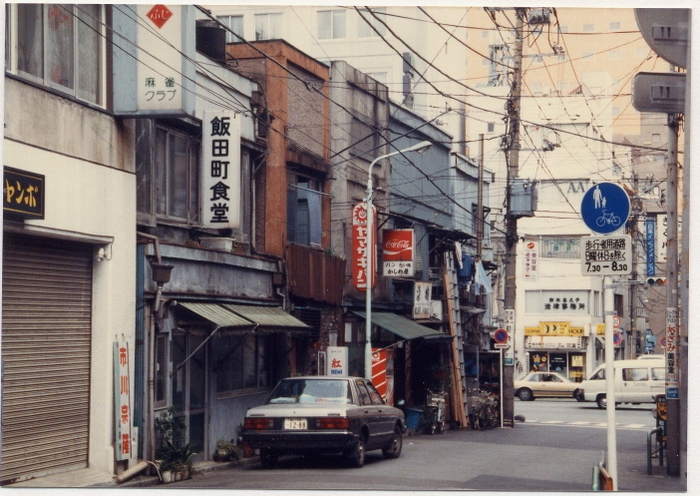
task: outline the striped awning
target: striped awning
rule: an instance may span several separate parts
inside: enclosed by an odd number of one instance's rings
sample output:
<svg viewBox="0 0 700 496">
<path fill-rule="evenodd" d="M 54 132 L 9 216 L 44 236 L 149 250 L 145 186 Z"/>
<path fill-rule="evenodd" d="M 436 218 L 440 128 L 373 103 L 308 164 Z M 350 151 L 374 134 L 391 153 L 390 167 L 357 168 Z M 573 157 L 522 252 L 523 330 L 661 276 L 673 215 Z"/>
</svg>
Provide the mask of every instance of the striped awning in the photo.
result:
<svg viewBox="0 0 700 496">
<path fill-rule="evenodd" d="M 269 307 L 249 305 L 241 305 L 193 302 L 178 302 L 179 305 L 191 311 L 214 324 L 219 328 L 228 332 L 306 332 L 311 328 L 298 319 L 287 313 L 278 307 Z"/>
<path fill-rule="evenodd" d="M 418 338 L 443 338 L 450 339 L 451 337 L 439 331 L 435 330 L 404 317 L 390 312 L 372 312 L 371 317 L 372 323 L 407 340 Z M 365 312 L 356 311 L 355 314 L 363 318 L 367 318 Z"/>
</svg>

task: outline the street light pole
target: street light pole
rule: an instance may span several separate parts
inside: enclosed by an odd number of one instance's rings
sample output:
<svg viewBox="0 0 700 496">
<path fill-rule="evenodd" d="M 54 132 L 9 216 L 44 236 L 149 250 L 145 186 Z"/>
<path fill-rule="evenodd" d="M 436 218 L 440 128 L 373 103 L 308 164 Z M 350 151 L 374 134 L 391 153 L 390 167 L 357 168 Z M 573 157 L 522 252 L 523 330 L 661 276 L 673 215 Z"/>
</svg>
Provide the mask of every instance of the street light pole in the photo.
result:
<svg viewBox="0 0 700 496">
<path fill-rule="evenodd" d="M 366 267 L 367 273 L 365 295 L 366 316 L 365 335 L 365 378 L 372 379 L 371 316 L 372 280 L 374 275 L 373 268 L 374 255 L 375 253 L 374 246 L 376 242 L 373 238 L 373 225 L 372 202 L 373 185 L 372 176 L 372 169 L 377 162 L 383 159 L 399 154 L 411 152 L 423 153 L 433 144 L 428 141 L 423 141 L 410 147 L 377 157 L 371 163 L 368 169 L 368 176 L 365 202 L 367 219 L 367 232 L 366 241 L 367 245 L 366 256 Z"/>
</svg>

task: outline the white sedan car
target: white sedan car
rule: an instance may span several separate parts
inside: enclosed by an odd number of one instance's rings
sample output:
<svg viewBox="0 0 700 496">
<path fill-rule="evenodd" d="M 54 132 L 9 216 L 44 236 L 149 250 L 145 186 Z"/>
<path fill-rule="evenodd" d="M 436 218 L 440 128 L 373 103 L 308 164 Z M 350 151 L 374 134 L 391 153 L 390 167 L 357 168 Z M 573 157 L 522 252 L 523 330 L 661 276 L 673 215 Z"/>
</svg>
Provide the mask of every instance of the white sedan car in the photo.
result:
<svg viewBox="0 0 700 496">
<path fill-rule="evenodd" d="M 522 379 L 514 381 L 514 392 L 517 397 L 524 401 L 531 401 L 537 398 L 549 397 L 552 398 L 575 398 L 574 391 L 578 388 L 578 383 L 572 381 L 557 372 L 531 372 Z"/>
</svg>

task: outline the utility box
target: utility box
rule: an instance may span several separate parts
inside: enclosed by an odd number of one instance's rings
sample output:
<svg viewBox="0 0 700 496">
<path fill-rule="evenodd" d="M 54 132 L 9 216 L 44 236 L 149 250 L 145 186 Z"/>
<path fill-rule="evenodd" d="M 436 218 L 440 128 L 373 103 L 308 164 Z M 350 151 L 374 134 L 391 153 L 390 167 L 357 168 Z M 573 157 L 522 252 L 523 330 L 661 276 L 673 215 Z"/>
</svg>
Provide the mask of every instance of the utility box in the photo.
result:
<svg viewBox="0 0 700 496">
<path fill-rule="evenodd" d="M 537 207 L 536 182 L 524 179 L 513 179 L 511 183 L 510 194 L 510 206 L 509 215 L 516 217 L 533 217 Z"/>
</svg>

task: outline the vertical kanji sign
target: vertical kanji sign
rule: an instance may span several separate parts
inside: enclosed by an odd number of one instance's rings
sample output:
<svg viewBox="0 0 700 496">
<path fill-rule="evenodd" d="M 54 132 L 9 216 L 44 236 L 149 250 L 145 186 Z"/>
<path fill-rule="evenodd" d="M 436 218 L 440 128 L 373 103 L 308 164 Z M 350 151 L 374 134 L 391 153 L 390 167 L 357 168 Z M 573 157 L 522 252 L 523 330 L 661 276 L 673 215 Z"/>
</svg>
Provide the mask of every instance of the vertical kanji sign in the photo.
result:
<svg viewBox="0 0 700 496">
<path fill-rule="evenodd" d="M 183 108 L 182 51 L 182 6 L 176 5 L 165 6 L 161 4 L 154 5 L 140 4 L 136 8 L 139 20 L 137 26 L 137 40 L 139 64 L 137 66 L 137 100 L 139 110 L 156 111 L 178 110 Z"/>
<path fill-rule="evenodd" d="M 376 273 L 376 249 L 371 250 L 367 242 L 367 211 L 365 203 L 359 203 L 353 208 L 352 217 L 352 274 L 354 287 L 360 291 L 366 291 L 369 278 L 369 274 L 371 274 L 371 288 L 375 287 L 377 282 Z M 372 245 L 376 246 L 377 242 L 376 217 L 376 209 L 372 206 L 374 217 L 372 239 Z M 368 262 L 368 252 L 372 262 L 370 270 Z"/>
<path fill-rule="evenodd" d="M 202 224 L 208 227 L 217 228 L 240 228 L 240 120 L 234 112 L 217 111 L 215 112 L 205 112 L 202 123 L 203 129 L 203 155 L 201 185 L 201 208 Z"/>
<path fill-rule="evenodd" d="M 115 456 L 117 461 L 126 460 L 133 457 L 133 450 L 131 434 L 132 416 L 130 401 L 129 351 L 127 342 L 114 342 L 114 365 L 115 379 L 114 384 L 115 404 Z"/>
</svg>

